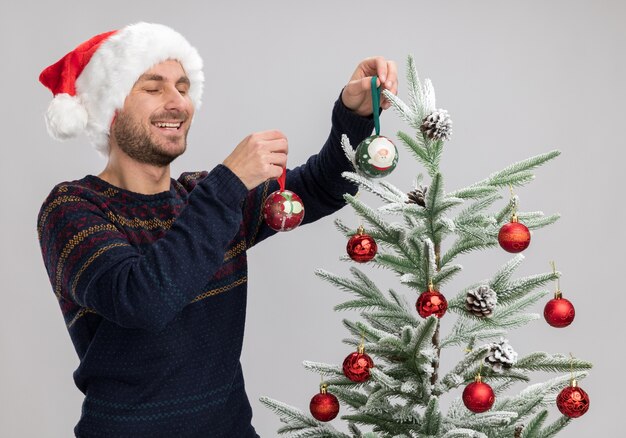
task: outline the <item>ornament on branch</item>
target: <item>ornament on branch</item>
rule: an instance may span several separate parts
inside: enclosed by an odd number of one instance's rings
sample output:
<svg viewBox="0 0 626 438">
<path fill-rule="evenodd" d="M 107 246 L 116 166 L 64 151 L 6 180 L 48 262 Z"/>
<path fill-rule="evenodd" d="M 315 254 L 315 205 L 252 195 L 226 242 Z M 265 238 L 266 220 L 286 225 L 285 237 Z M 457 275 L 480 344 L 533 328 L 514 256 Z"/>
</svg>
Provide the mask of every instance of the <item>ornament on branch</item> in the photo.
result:
<svg viewBox="0 0 626 438">
<path fill-rule="evenodd" d="M 434 111 L 423 119 L 420 129 L 424 136 L 432 140 L 449 140 L 452 133 L 452 121 L 447 111 L 443 109 L 439 109 Z"/>
<path fill-rule="evenodd" d="M 487 356 L 484 361 L 497 373 L 502 373 L 504 370 L 509 369 L 517 362 L 518 354 L 508 342 L 508 340 L 501 338 L 500 342 L 490 344 L 490 349 Z"/>
<path fill-rule="evenodd" d="M 365 139 L 357 146 L 355 158 L 357 166 L 361 172 L 370 177 L 375 178 L 383 177 L 388 175 L 395 169 L 398 159 L 398 152 L 396 147 L 391 140 L 386 137 L 379 135 L 373 135 Z"/>
<path fill-rule="evenodd" d="M 437 318 L 441 318 L 446 312 L 448 305 L 446 298 L 439 291 L 435 290 L 431 280 L 428 287 L 428 290 L 421 293 L 416 303 L 416 308 L 419 314 L 422 318 L 426 318 L 434 314 Z"/>
<path fill-rule="evenodd" d="M 575 309 L 572 303 L 568 300 L 562 297 L 560 292 L 555 292 L 555 298 L 547 302 L 544 311 L 544 317 L 548 324 L 557 328 L 563 328 L 569 326 L 573 321 L 575 317 Z"/>
<path fill-rule="evenodd" d="M 313 417 L 320 421 L 326 422 L 335 418 L 339 411 L 339 402 L 337 397 L 327 391 L 327 384 L 323 382 L 320 386 L 320 393 L 313 396 L 310 402 L 310 411 Z"/>
<path fill-rule="evenodd" d="M 428 187 L 426 186 L 422 187 L 421 185 L 417 187 L 412 191 L 408 193 L 408 200 L 406 203 L 410 204 L 413 203 L 425 207 L 425 199 Z"/>
<path fill-rule="evenodd" d="M 477 317 L 491 317 L 494 309 L 497 303 L 497 295 L 488 285 L 480 285 L 477 289 L 468 291 L 466 298 L 466 309 Z"/>
<path fill-rule="evenodd" d="M 510 222 L 502 226 L 498 235 L 498 240 L 501 247 L 506 251 L 512 253 L 516 253 L 521 252 L 529 246 L 531 238 L 528 228 L 523 224 L 519 222 L 517 216 L 513 215 Z"/>
<path fill-rule="evenodd" d="M 483 382 L 479 372 L 474 382 L 466 386 L 463 392 L 462 398 L 465 405 L 469 410 L 475 413 L 481 413 L 489 410 L 495 402 L 495 395 L 493 389 L 487 384 Z"/>
<path fill-rule="evenodd" d="M 374 365 L 373 361 L 370 356 L 365 353 L 363 343 L 362 341 L 357 350 L 346 357 L 343 363 L 343 374 L 349 379 L 354 382 L 360 383 L 368 380 L 370 376 L 370 370 Z"/>
<path fill-rule="evenodd" d="M 569 326 L 573 321 L 575 317 L 575 309 L 572 303 L 568 300 L 562 297 L 562 293 L 560 289 L 560 282 L 557 277 L 557 285 L 554 298 L 547 302 L 544 308 L 544 317 L 546 321 L 550 325 L 557 328 L 563 328 Z M 556 273 L 556 267 L 554 262 L 551 262 L 555 275 Z"/>
<path fill-rule="evenodd" d="M 370 236 L 364 232 L 363 226 L 359 226 L 357 233 L 350 238 L 346 246 L 346 250 L 350 258 L 355 261 L 361 263 L 367 262 L 373 259 L 377 253 L 377 245 L 375 240 Z"/>
<path fill-rule="evenodd" d="M 289 231 L 297 227 L 302 221 L 305 213 L 303 203 L 300 197 L 295 193 L 285 189 L 286 171 L 284 168 L 283 173 L 278 180 L 280 189 L 270 194 L 265 200 L 263 206 L 263 216 L 266 223 L 269 227 L 276 231 Z"/>
<path fill-rule="evenodd" d="M 564 388 L 557 397 L 556 402 L 559 411 L 564 415 L 570 418 L 577 418 L 583 415 L 588 411 L 590 402 L 589 396 L 583 389 L 579 387 L 577 381 L 573 378 L 572 378 L 569 386 Z"/>
<path fill-rule="evenodd" d="M 361 142 L 357 147 L 355 153 L 355 163 L 360 172 L 370 177 L 375 178 L 383 177 L 389 174 L 395 169 L 398 159 L 398 152 L 396 147 L 390 139 L 384 136 L 380 135 L 380 121 L 379 117 L 380 107 L 379 101 L 380 97 L 380 88 L 376 86 L 377 80 L 377 76 L 373 76 L 371 80 L 372 108 L 376 134 L 368 137 Z"/>
<path fill-rule="evenodd" d="M 524 251 L 530 244 L 531 237 L 529 229 L 522 223 L 519 220 L 516 212 L 517 204 L 514 204 L 513 213 L 510 222 L 501 226 L 498 236 L 498 241 L 501 247 L 506 251 L 512 253 L 518 253 Z M 511 196 L 514 201 L 514 198 L 512 187 L 511 188 Z"/>
</svg>

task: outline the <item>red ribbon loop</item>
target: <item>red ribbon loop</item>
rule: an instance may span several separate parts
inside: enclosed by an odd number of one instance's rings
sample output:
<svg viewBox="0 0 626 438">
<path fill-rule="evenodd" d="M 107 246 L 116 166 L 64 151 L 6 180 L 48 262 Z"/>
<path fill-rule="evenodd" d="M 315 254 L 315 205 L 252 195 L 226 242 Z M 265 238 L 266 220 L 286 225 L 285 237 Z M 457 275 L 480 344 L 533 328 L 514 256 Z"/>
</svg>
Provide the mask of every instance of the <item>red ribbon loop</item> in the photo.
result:
<svg viewBox="0 0 626 438">
<path fill-rule="evenodd" d="M 282 174 L 278 179 L 278 181 L 280 189 L 281 192 L 285 190 L 286 176 L 286 168 L 283 168 L 283 170 Z"/>
</svg>

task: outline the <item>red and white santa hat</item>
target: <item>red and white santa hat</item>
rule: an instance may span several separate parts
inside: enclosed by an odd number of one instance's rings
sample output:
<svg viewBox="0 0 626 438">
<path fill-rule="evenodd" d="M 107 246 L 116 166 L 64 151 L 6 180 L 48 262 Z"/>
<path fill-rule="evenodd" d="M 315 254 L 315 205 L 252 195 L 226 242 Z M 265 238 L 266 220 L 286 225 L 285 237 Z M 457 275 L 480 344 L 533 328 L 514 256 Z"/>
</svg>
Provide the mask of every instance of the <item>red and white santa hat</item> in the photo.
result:
<svg viewBox="0 0 626 438">
<path fill-rule="evenodd" d="M 140 22 L 118 30 L 100 34 L 81 44 L 57 62 L 43 70 L 39 78 L 42 84 L 51 90 L 54 96 L 45 116 L 49 134 L 55 139 L 62 140 L 75 137 L 84 132 L 100 152 L 107 154 L 109 132 L 116 110 L 121 109 L 128 94 L 139 77 L 147 70 L 159 63 L 170 59 L 179 60 L 191 83 L 189 94 L 196 109 L 200 107 L 204 77 L 202 70 L 203 62 L 196 49 L 179 33 L 164 25 Z"/>
</svg>

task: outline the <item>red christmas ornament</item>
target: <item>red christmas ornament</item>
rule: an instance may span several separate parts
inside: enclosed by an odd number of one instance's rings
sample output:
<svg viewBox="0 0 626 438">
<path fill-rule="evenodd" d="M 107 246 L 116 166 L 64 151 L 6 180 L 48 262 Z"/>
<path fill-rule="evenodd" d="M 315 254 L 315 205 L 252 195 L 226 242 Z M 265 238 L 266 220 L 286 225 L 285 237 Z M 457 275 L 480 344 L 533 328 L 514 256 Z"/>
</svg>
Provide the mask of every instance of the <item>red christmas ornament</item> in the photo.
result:
<svg viewBox="0 0 626 438">
<path fill-rule="evenodd" d="M 570 418 L 577 418 L 585 414 L 589 408 L 590 400 L 588 394 L 578 386 L 576 380 L 572 379 L 571 384 L 560 392 L 556 400 L 557 406 L 560 412 L 564 415 Z"/>
<path fill-rule="evenodd" d="M 526 226 L 518 221 L 517 215 L 513 214 L 510 222 L 502 226 L 498 235 L 498 240 L 501 247 L 506 251 L 512 253 L 517 253 L 523 251 L 529 246 L 531 238 L 530 232 Z"/>
<path fill-rule="evenodd" d="M 310 411 L 314 418 L 320 421 L 326 422 L 335 418 L 339 411 L 339 400 L 332 394 L 327 392 L 327 385 L 323 383 L 320 387 L 320 393 L 315 395 L 310 402 Z"/>
<path fill-rule="evenodd" d="M 568 300 L 562 297 L 561 293 L 558 289 L 555 293 L 555 298 L 547 302 L 544 309 L 544 319 L 553 327 L 561 328 L 569 326 L 575 318 L 575 309 L 572 303 Z"/>
<path fill-rule="evenodd" d="M 351 237 L 348 242 L 346 248 L 348 254 L 352 260 L 361 263 L 369 261 L 373 259 L 377 253 L 377 245 L 374 239 L 369 235 L 364 233 L 364 229 L 361 225 L 356 234 Z"/>
<path fill-rule="evenodd" d="M 343 363 L 343 374 L 349 379 L 354 382 L 363 382 L 369 379 L 370 375 L 369 369 L 374 366 L 373 360 L 365 353 L 363 345 L 360 345 L 357 352 L 352 353 L 346 357 Z"/>
<path fill-rule="evenodd" d="M 463 392 L 462 398 L 465 405 L 469 410 L 475 413 L 481 413 L 490 409 L 495 401 L 495 395 L 491 387 L 482 381 L 482 380 L 479 374 L 473 383 L 467 385 Z"/>
<path fill-rule="evenodd" d="M 304 207 L 301 198 L 296 194 L 288 190 L 279 190 L 270 194 L 264 202 L 263 209 L 263 214 L 265 221 L 269 227 L 277 231 L 289 231 L 297 227 L 302 221 L 304 217 Z"/>
<path fill-rule="evenodd" d="M 418 298 L 416 304 L 416 308 L 419 314 L 422 318 L 426 318 L 431 315 L 434 315 L 440 318 L 444 315 L 447 309 L 448 305 L 446 298 L 438 291 L 433 289 L 433 286 L 431 282 L 428 290 L 422 293 Z"/>
</svg>

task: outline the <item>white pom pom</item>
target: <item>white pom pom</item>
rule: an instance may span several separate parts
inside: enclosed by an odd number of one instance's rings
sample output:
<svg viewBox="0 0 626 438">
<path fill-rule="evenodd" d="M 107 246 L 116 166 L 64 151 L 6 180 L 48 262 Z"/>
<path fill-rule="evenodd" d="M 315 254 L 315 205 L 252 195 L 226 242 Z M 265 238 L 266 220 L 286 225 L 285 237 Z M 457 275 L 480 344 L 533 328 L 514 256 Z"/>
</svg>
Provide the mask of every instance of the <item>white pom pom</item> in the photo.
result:
<svg viewBox="0 0 626 438">
<path fill-rule="evenodd" d="M 54 97 L 49 106 L 45 117 L 48 133 L 54 138 L 58 140 L 65 140 L 77 136 L 85 130 L 88 119 L 88 115 L 85 108 L 76 97 L 65 93 L 61 93 Z"/>
</svg>

